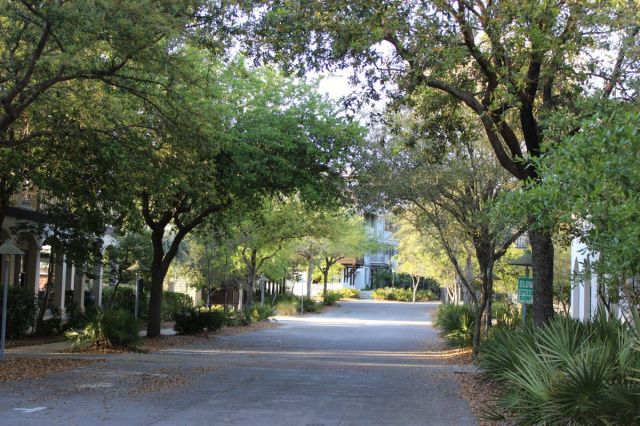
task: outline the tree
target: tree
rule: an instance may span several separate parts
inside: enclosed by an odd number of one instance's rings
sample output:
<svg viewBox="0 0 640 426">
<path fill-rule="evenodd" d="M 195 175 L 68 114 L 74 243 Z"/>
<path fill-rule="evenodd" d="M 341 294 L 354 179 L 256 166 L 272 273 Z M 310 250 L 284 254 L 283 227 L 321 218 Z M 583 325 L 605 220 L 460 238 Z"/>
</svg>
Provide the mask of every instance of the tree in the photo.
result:
<svg viewBox="0 0 640 426">
<path fill-rule="evenodd" d="M 255 205 L 264 196 L 296 193 L 304 200 L 330 203 L 340 195 L 343 170 L 350 143 L 361 135 L 361 130 L 340 117 L 334 107 L 325 101 L 304 83 L 295 83 L 269 68 L 250 70 L 240 61 L 224 66 L 213 61 L 202 52 L 185 48 L 174 55 L 184 55 L 185 66 L 175 69 L 164 85 L 168 88 L 168 112 L 160 106 L 140 105 L 150 124 L 145 132 L 133 130 L 126 134 L 129 142 L 135 149 L 127 162 L 131 170 L 122 178 L 135 192 L 138 207 L 128 212 L 133 219 L 140 218 L 151 230 L 153 253 L 151 264 L 151 287 L 147 336 L 157 336 L 160 331 L 160 312 L 163 280 L 184 238 L 205 222 L 224 223 L 229 215 Z M 173 238 L 165 247 L 165 237 L 171 228 Z"/>
<path fill-rule="evenodd" d="M 411 225 L 405 226 L 400 225 L 400 230 L 393 235 L 398 239 L 398 266 L 397 271 L 400 273 L 405 273 L 410 275 L 412 279 L 413 303 L 416 301 L 416 293 L 422 278 L 433 277 L 435 272 L 431 267 L 431 261 L 430 254 L 425 249 L 425 245 L 419 233 Z"/>
<path fill-rule="evenodd" d="M 122 127 L 138 125 L 137 121 L 121 123 L 116 120 L 86 120 L 87 117 L 105 116 L 105 111 L 111 112 L 113 104 L 106 109 L 98 94 L 106 89 L 115 87 L 136 96 L 146 97 L 141 80 L 155 72 L 148 72 L 144 77 L 139 71 L 144 68 L 148 71 L 163 69 L 168 55 L 168 43 L 194 21 L 195 14 L 199 7 L 197 2 L 190 0 L 170 1 L 123 1 L 99 0 L 76 3 L 56 1 L 51 2 L 14 1 L 1 0 L 0 5 L 0 118 L 0 151 L 2 159 L 2 170 L 0 174 L 0 227 L 4 220 L 11 195 L 26 181 L 32 179 L 31 175 L 38 164 L 32 161 L 33 149 L 44 147 L 53 139 L 66 142 L 63 147 L 50 161 L 64 156 L 63 152 L 73 152 L 78 137 L 91 137 L 91 131 L 112 132 Z"/>
<path fill-rule="evenodd" d="M 396 205 L 399 215 L 413 224 L 420 233 L 430 236 L 439 242 L 476 307 L 475 331 L 473 344 L 474 352 L 478 351 L 482 326 L 482 317 L 486 314 L 487 327 L 491 325 L 491 300 L 493 292 L 493 267 L 524 229 L 522 224 L 497 222 L 491 217 L 492 205 L 501 193 L 513 189 L 516 183 L 496 162 L 489 148 L 476 140 L 473 124 L 465 121 L 462 114 L 457 128 L 442 135 L 440 139 L 433 141 L 431 137 L 421 137 L 411 142 L 407 148 L 406 133 L 398 133 L 384 139 L 384 145 L 370 151 L 366 157 L 359 181 L 364 195 L 382 194 L 381 201 L 387 205 Z M 425 152 L 433 144 L 445 144 L 447 153 L 437 163 L 425 160 Z M 477 261 L 478 274 L 473 274 L 472 257 Z M 480 297 L 476 296 L 476 281 L 480 282 Z M 402 123 L 411 123 L 410 118 L 404 118 Z M 466 262 L 462 264 L 461 259 L 466 257 Z"/>
<path fill-rule="evenodd" d="M 327 214 L 324 219 L 324 235 L 319 241 L 318 249 L 320 261 L 316 266 L 322 274 L 323 280 L 323 299 L 326 300 L 328 280 L 330 271 L 338 262 L 346 257 L 356 257 L 361 255 L 366 252 L 374 251 L 379 246 L 373 239 L 366 235 L 362 219 L 358 216 L 344 212 L 334 214 Z"/>
<path fill-rule="evenodd" d="M 251 308 L 253 300 L 253 290 L 257 275 L 262 269 L 265 263 L 273 259 L 288 245 L 294 244 L 296 240 L 308 233 L 304 207 L 294 196 L 287 199 L 280 200 L 276 198 L 265 197 L 253 210 L 246 212 L 239 222 L 235 224 L 230 238 L 237 247 L 241 260 L 245 268 L 247 300 L 246 305 Z M 260 286 L 261 304 L 264 304 L 264 283 Z M 239 310 L 243 307 L 242 294 L 239 301 Z"/>
<path fill-rule="evenodd" d="M 135 276 L 134 272 L 126 271 L 135 261 L 139 260 L 145 265 L 150 264 L 150 259 L 151 249 L 149 236 L 144 233 L 123 232 L 114 229 L 113 243 L 108 245 L 104 250 L 102 258 L 102 265 L 104 269 L 104 279 L 113 289 L 111 296 L 111 300 L 108 301 L 108 307 L 113 308 L 120 283 L 131 282 Z"/>
<path fill-rule="evenodd" d="M 632 52 L 638 41 L 638 5 L 634 2 L 595 3 L 555 1 L 402 1 L 398 0 L 349 2 L 339 1 L 253 1 L 261 8 L 265 3 L 269 6 L 247 23 L 257 54 L 264 58 L 277 60 L 299 70 L 352 66 L 357 71 L 353 78 L 362 80 L 370 97 L 379 98 L 381 90 L 388 92 L 398 105 L 411 102 L 406 95 L 425 92 L 433 102 L 423 103 L 422 116 L 436 125 L 447 113 L 462 105 L 475 116 L 502 167 L 528 187 L 535 187 L 542 178 L 534 160 L 542 154 L 545 144 L 556 144 L 562 140 L 547 120 L 555 114 L 579 116 L 592 113 L 595 104 L 584 103 L 583 93 L 597 91 L 599 101 L 614 96 L 624 99 L 635 97 L 637 85 L 634 75 L 638 59 Z M 533 251 L 534 295 L 534 318 L 538 325 L 553 317 L 553 247 L 551 231 L 537 226 L 530 217 L 529 236 Z M 614 55 L 601 55 L 602 51 L 616 50 Z M 570 125 L 564 132 L 576 132 Z"/>
<path fill-rule="evenodd" d="M 554 222 L 571 230 L 571 234 L 583 242 L 598 257 L 591 264 L 601 286 L 598 292 L 604 307 L 612 312 L 612 303 L 617 303 L 620 295 L 626 297 L 631 307 L 640 300 L 640 295 L 627 280 L 640 274 L 640 250 L 636 241 L 640 234 L 638 205 L 639 181 L 640 136 L 638 130 L 639 114 L 636 107 L 630 108 L 618 104 L 609 111 L 585 120 L 580 126 L 581 131 L 568 137 L 565 142 L 549 150 L 540 162 L 543 178 L 542 185 L 525 194 L 515 194 L 516 202 L 523 198 L 534 213 L 552 217 Z M 586 274 L 592 273 L 586 264 Z"/>
</svg>

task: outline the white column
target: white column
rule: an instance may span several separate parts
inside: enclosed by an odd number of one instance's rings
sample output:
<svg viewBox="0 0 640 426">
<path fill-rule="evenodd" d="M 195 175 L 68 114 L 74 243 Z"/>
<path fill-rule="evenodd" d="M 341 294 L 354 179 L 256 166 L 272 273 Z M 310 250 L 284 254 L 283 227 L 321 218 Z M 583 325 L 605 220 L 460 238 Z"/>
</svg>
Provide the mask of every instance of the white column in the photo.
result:
<svg viewBox="0 0 640 426">
<path fill-rule="evenodd" d="M 74 303 L 77 309 L 79 309 L 82 313 L 84 310 L 84 281 L 85 277 L 83 268 L 75 268 L 74 281 Z"/>
<path fill-rule="evenodd" d="M 34 295 L 38 294 L 40 286 L 40 270 L 41 248 L 37 246 L 36 247 L 32 247 L 28 250 L 27 263 L 26 288 L 33 291 Z"/>
<path fill-rule="evenodd" d="M 67 264 L 63 255 L 61 257 L 55 267 L 54 286 L 54 306 L 58 308 L 61 315 L 64 313 L 64 298 L 66 282 Z"/>
<path fill-rule="evenodd" d="M 102 306 L 102 290 L 103 270 L 102 265 L 98 262 L 94 270 L 94 275 L 92 291 L 95 297 L 96 308 Z"/>
</svg>

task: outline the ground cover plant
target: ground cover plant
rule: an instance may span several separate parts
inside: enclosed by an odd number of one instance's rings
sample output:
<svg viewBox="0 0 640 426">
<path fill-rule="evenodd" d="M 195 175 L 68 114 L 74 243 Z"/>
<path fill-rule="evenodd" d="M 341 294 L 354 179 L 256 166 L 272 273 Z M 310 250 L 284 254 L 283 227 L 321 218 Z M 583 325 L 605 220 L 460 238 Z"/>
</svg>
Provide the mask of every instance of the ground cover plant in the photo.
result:
<svg viewBox="0 0 640 426">
<path fill-rule="evenodd" d="M 372 292 L 372 297 L 377 300 L 385 300 L 409 302 L 413 301 L 413 294 L 411 289 L 405 288 L 386 287 L 377 289 Z M 437 295 L 430 290 L 418 290 L 416 293 L 416 301 L 426 301 L 437 300 Z"/>
<path fill-rule="evenodd" d="M 279 315 L 285 315 L 285 316 L 298 314 L 300 311 L 300 297 L 289 293 L 279 295 L 276 301 L 275 310 Z M 318 312 L 321 308 L 320 304 L 311 298 L 307 297 L 304 297 L 303 306 L 304 313 L 313 312 Z"/>
<path fill-rule="evenodd" d="M 638 424 L 640 420 L 640 349 L 637 330 L 615 319 L 607 319 L 605 315 L 601 315 L 592 322 L 584 323 L 565 317 L 558 317 L 543 327 L 536 329 L 530 327 L 498 331 L 485 341 L 481 347 L 479 364 L 487 378 L 498 382 L 500 391 L 496 402 L 495 413 L 505 410 L 511 413 L 518 424 Z M 496 420 L 501 417 L 495 415 L 489 416 Z"/>
<path fill-rule="evenodd" d="M 203 331 L 213 332 L 221 328 L 226 322 L 226 317 L 224 312 L 220 310 L 199 310 L 192 307 L 181 311 L 174 314 L 174 318 L 175 322 L 174 329 L 178 334 L 195 334 L 205 332 Z"/>
<path fill-rule="evenodd" d="M 474 329 L 475 312 L 472 306 L 465 304 L 458 305 L 454 304 L 443 304 L 438 308 L 435 325 L 440 329 L 442 335 L 446 338 L 449 344 L 460 347 L 468 347 L 472 345 Z"/>
<path fill-rule="evenodd" d="M 84 329 L 80 330 L 71 329 L 65 333 L 65 337 L 71 342 L 73 349 L 81 349 L 89 347 L 101 348 L 113 348 L 136 349 L 140 343 L 139 328 L 138 320 L 134 316 L 128 312 L 123 310 L 108 310 L 104 311 L 96 311 L 95 315 L 90 319 Z"/>
<path fill-rule="evenodd" d="M 359 299 L 359 290 L 354 288 L 341 288 L 343 289 L 336 290 L 340 295 L 341 299 Z"/>
</svg>

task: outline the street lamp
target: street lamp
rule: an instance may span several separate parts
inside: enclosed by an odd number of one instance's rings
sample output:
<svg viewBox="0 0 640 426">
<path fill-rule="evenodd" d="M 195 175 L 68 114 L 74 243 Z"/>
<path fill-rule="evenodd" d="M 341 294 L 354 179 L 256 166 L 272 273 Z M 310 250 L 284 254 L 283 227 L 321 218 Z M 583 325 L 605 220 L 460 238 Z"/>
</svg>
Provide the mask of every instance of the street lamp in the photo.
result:
<svg viewBox="0 0 640 426">
<path fill-rule="evenodd" d="M 5 256 L 3 267 L 3 288 L 2 311 L 2 326 L 0 340 L 0 361 L 4 361 L 5 357 L 5 344 L 7 324 L 8 286 L 9 276 L 9 272 L 11 257 L 9 256 L 24 255 L 24 252 L 17 247 L 8 239 L 7 239 L 4 244 L 0 245 L 0 256 Z"/>
<path fill-rule="evenodd" d="M 532 256 L 531 251 L 527 249 L 521 256 L 509 262 L 510 265 L 519 266 L 525 266 L 525 278 L 524 282 L 529 282 L 528 277 L 529 279 L 529 269 L 532 265 Z M 523 322 L 523 326 L 526 326 L 526 303 L 522 300 Z M 518 280 L 521 281 L 521 279 Z"/>
<path fill-rule="evenodd" d="M 136 260 L 131 266 L 127 268 L 127 271 L 136 272 L 135 291 L 135 305 L 134 312 L 135 318 L 138 318 L 139 296 L 139 290 L 140 272 L 146 272 L 151 270 L 139 261 L 141 260 Z"/>
<path fill-rule="evenodd" d="M 510 265 L 519 266 L 524 266 L 525 268 L 525 277 L 529 277 L 529 269 L 532 265 L 532 255 L 531 251 L 527 249 L 527 250 L 524 251 L 523 255 L 517 258 L 510 261 L 509 262 Z"/>
<path fill-rule="evenodd" d="M 264 305 L 265 293 L 265 283 L 267 280 L 264 275 L 265 274 L 261 274 L 258 280 L 259 285 L 261 294 L 261 305 Z"/>
</svg>

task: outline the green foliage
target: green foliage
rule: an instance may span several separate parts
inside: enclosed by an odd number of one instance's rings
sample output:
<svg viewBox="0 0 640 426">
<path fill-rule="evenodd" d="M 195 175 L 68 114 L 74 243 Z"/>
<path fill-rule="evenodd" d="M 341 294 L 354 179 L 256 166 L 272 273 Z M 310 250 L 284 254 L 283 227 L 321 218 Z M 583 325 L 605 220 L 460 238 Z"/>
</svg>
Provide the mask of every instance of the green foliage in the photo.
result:
<svg viewBox="0 0 640 426">
<path fill-rule="evenodd" d="M 492 331 L 495 331 L 499 329 L 514 329 L 522 324 L 522 317 L 519 309 L 516 304 L 514 304 L 508 301 L 494 301 L 492 304 L 492 318 L 496 321 L 496 325 L 492 326 Z"/>
<path fill-rule="evenodd" d="M 543 327 L 535 330 L 531 328 L 499 331 L 485 341 L 481 348 L 479 361 L 482 369 L 488 378 L 499 381 L 498 406 L 513 413 L 518 424 L 637 424 L 640 420 L 640 349 L 634 346 L 634 338 L 639 332 L 615 319 L 607 319 L 601 314 L 594 322 L 584 323 L 564 317 L 557 317 Z"/>
<path fill-rule="evenodd" d="M 138 321 L 134 318 L 132 314 L 126 311 L 118 309 L 118 310 L 97 311 L 96 315 L 90 319 L 85 328 L 79 331 L 72 329 L 65 333 L 65 337 L 72 342 L 72 348 L 80 348 L 88 346 L 92 346 L 100 348 L 110 348 L 114 347 L 121 348 L 136 348 L 140 341 Z"/>
<path fill-rule="evenodd" d="M 377 300 L 401 301 L 404 302 L 412 302 L 413 298 L 413 293 L 411 289 L 407 288 L 386 287 L 377 289 L 372 292 L 372 297 Z M 430 290 L 418 290 L 416 293 L 416 301 L 424 302 L 438 299 L 437 295 Z"/>
<path fill-rule="evenodd" d="M 251 324 L 253 320 L 252 313 L 248 311 L 242 310 L 244 311 L 229 311 L 225 318 L 225 325 L 234 327 L 241 326 L 247 326 Z"/>
<path fill-rule="evenodd" d="M 295 315 L 300 313 L 300 297 L 287 293 L 278 296 L 275 308 L 276 312 L 280 315 Z M 305 313 L 309 313 L 318 312 L 322 307 L 314 300 L 305 296 L 303 301 L 304 305 L 303 309 Z"/>
<path fill-rule="evenodd" d="M 278 315 L 288 316 L 297 314 L 300 311 L 299 306 L 299 301 L 292 299 L 285 299 L 283 300 L 279 300 L 276 305 L 275 309 Z"/>
<path fill-rule="evenodd" d="M 332 305 L 336 304 L 336 302 L 342 298 L 342 293 L 339 291 L 327 291 L 324 296 L 323 299 L 323 303 L 326 305 Z"/>
<path fill-rule="evenodd" d="M 475 310 L 469 305 L 441 304 L 437 312 L 435 325 L 440 329 L 442 334 L 448 341 L 451 345 L 461 347 L 468 347 L 472 345 L 475 319 Z"/>
<path fill-rule="evenodd" d="M 340 299 L 359 299 L 359 295 L 360 291 L 358 289 L 354 288 L 343 288 L 335 291 L 340 294 Z"/>
<path fill-rule="evenodd" d="M 262 322 L 267 321 L 269 317 L 274 315 L 274 309 L 270 305 L 266 304 L 257 304 L 253 306 L 251 314 L 253 321 L 258 322 Z"/>
<path fill-rule="evenodd" d="M 179 334 L 196 334 L 206 331 L 213 332 L 224 326 L 226 319 L 223 311 L 217 310 L 198 310 L 192 307 L 175 313 L 174 316 L 175 321 L 174 330 Z"/>
<path fill-rule="evenodd" d="M 113 304 L 111 304 L 114 292 L 114 288 L 103 288 L 103 305 L 112 310 L 123 310 L 133 314 L 135 310 L 135 288 L 131 286 L 127 286 L 119 285 L 115 293 L 115 299 L 113 299 Z M 146 318 L 149 304 L 149 293 L 143 290 L 139 295 L 139 318 Z"/>
<path fill-rule="evenodd" d="M 10 286 L 8 289 L 7 308 L 7 338 L 16 338 L 24 336 L 27 332 L 35 326 L 36 315 L 38 307 L 36 296 L 28 290 L 20 287 Z M 2 288 L 0 285 L 0 315 L 2 312 Z"/>
<path fill-rule="evenodd" d="M 176 313 L 186 310 L 194 306 L 193 299 L 189 295 L 181 293 L 165 291 L 163 292 L 162 305 L 162 319 L 165 321 L 173 320 Z"/>
</svg>

